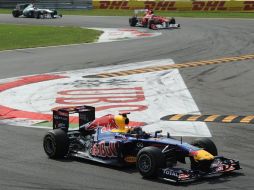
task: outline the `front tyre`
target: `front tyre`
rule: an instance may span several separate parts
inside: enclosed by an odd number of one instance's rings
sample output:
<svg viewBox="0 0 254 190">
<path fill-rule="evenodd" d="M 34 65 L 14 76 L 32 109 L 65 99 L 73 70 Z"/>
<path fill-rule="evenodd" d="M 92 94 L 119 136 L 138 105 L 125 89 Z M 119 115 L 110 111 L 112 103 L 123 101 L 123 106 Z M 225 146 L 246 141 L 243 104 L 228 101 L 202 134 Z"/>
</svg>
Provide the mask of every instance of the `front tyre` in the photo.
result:
<svg viewBox="0 0 254 190">
<path fill-rule="evenodd" d="M 201 148 L 202 148 L 206 151 L 213 155 L 213 156 L 217 156 L 218 154 L 217 148 L 213 141 L 211 139 L 207 138 L 201 138 L 194 140 L 191 144 L 194 146 Z M 192 157 L 190 157 L 191 163 L 191 169 L 194 170 L 200 170 L 206 172 L 208 171 L 210 167 L 211 161 L 198 161 L 200 162 L 195 161 Z"/>
<path fill-rule="evenodd" d="M 150 20 L 149 18 L 148 23 L 147 25 L 149 29 L 155 29 L 154 25 L 155 27 L 155 21 L 151 19 Z"/>
<path fill-rule="evenodd" d="M 173 16 L 170 20 L 169 24 L 176 24 L 175 18 Z"/>
<path fill-rule="evenodd" d="M 151 147 L 146 147 L 142 149 L 138 152 L 136 166 L 141 175 L 146 178 L 155 178 L 157 174 L 158 169 L 163 167 L 165 164 L 165 158 L 163 154 L 159 148 L 150 146 Z"/>
<path fill-rule="evenodd" d="M 47 133 L 44 137 L 43 141 L 43 145 L 45 153 L 49 156 L 48 157 L 53 159 L 62 158 L 67 155 L 69 148 L 69 141 L 68 136 L 66 133 L 66 132 L 61 129 L 56 129 L 48 132 Z"/>
<path fill-rule="evenodd" d="M 51 16 L 51 18 L 55 18 L 56 14 L 57 16 L 57 11 L 56 10 L 52 10 L 54 11 L 50 14 Z"/>
<path fill-rule="evenodd" d="M 202 148 L 214 156 L 217 156 L 218 154 L 217 148 L 215 144 L 211 139 L 207 138 L 201 138 L 194 140 L 191 144 L 197 147 Z"/>
</svg>

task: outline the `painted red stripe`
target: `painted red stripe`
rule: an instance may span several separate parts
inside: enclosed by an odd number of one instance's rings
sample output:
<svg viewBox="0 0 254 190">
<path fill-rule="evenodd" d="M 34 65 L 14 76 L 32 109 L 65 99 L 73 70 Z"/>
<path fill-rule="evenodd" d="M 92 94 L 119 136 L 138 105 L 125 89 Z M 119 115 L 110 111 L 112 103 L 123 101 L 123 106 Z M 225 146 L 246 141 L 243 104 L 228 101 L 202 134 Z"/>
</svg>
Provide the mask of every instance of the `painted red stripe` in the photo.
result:
<svg viewBox="0 0 254 190">
<path fill-rule="evenodd" d="M 20 110 L 0 105 L 0 120 L 3 119 L 7 119 L 20 118 L 36 120 L 52 121 L 52 114 L 46 114 L 34 112 Z M 9 89 L 22 86 L 29 84 L 58 79 L 65 78 L 67 77 L 63 76 L 57 75 L 52 75 L 42 74 L 44 75 L 39 75 L 23 77 L 15 81 L 9 82 L 2 84 L 0 84 L 0 92 L 2 92 Z M 130 122 L 129 125 L 131 127 L 138 126 L 142 126 L 146 124 L 143 122 Z M 70 122 L 73 123 L 77 123 L 79 122 L 77 117 L 70 117 Z"/>
<path fill-rule="evenodd" d="M 2 84 L 0 84 L 0 92 L 13 88 L 26 85 L 29 84 L 41 82 L 45 81 L 58 79 L 62 78 L 66 78 L 65 76 L 55 75 L 34 75 L 36 76 L 32 76 L 24 77 L 15 81 L 9 82 Z"/>
<path fill-rule="evenodd" d="M 0 118 L 6 119 L 15 118 L 21 118 L 37 120 L 43 120 L 50 121 L 52 120 L 52 116 L 49 114 L 38 113 L 34 112 L 19 110 L 0 105 Z M 67 78 L 65 76 L 55 75 L 37 75 L 33 76 L 23 77 L 15 81 L 9 82 L 2 84 L 0 84 L 0 92 L 13 88 L 23 86 L 29 84 L 35 83 L 52 80 L 63 78 Z"/>
</svg>

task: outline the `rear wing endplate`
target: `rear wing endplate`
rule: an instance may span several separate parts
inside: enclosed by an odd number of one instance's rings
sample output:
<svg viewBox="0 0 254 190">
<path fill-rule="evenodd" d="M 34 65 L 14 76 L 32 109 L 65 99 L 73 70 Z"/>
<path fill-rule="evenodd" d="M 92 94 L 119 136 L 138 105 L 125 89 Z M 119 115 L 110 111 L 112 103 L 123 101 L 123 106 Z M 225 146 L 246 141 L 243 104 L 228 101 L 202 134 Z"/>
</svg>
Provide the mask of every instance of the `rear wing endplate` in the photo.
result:
<svg viewBox="0 0 254 190">
<path fill-rule="evenodd" d="M 95 107 L 83 105 L 84 106 L 69 107 L 65 108 L 61 108 L 53 109 L 53 129 L 61 128 L 67 132 L 69 128 L 70 116 L 72 114 L 78 113 L 78 115 L 79 127 L 85 124 L 94 120 L 95 118 Z"/>
</svg>

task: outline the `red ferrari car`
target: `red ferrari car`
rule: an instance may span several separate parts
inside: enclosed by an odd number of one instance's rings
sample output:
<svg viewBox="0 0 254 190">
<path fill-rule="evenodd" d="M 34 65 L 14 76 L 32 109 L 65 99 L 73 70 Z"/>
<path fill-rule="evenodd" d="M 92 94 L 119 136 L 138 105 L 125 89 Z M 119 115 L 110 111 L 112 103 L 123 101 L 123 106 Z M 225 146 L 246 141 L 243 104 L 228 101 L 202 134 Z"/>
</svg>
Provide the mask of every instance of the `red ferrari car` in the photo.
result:
<svg viewBox="0 0 254 190">
<path fill-rule="evenodd" d="M 129 17 L 129 22 L 130 26 L 134 27 L 138 26 L 143 27 L 147 27 L 150 29 L 155 29 L 153 30 L 160 29 L 169 29 L 180 28 L 180 24 L 176 24 L 175 18 L 168 18 L 160 16 L 154 15 L 153 11 L 152 10 L 142 9 L 140 10 L 135 10 L 134 12 L 134 16 L 130 18 Z M 138 16 L 141 14 L 143 14 L 143 16 Z"/>
</svg>

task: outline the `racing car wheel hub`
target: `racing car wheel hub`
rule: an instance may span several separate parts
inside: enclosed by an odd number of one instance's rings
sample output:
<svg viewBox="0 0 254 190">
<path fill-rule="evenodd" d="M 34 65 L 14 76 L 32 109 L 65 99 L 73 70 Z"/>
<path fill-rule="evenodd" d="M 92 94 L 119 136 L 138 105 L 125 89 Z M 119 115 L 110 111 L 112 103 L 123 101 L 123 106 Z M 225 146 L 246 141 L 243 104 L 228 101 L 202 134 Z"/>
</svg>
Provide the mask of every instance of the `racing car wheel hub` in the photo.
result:
<svg viewBox="0 0 254 190">
<path fill-rule="evenodd" d="M 46 152 L 50 155 L 51 154 L 55 151 L 56 148 L 54 142 L 53 144 L 53 140 L 49 137 L 48 136 L 45 140 L 44 144 L 44 148 Z"/>
<path fill-rule="evenodd" d="M 150 170 L 152 163 L 151 158 L 146 154 L 144 154 L 139 157 L 140 169 L 142 172 L 146 172 Z"/>
</svg>

